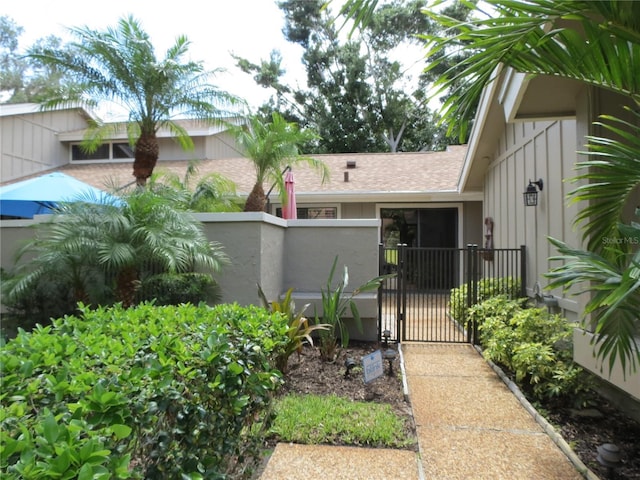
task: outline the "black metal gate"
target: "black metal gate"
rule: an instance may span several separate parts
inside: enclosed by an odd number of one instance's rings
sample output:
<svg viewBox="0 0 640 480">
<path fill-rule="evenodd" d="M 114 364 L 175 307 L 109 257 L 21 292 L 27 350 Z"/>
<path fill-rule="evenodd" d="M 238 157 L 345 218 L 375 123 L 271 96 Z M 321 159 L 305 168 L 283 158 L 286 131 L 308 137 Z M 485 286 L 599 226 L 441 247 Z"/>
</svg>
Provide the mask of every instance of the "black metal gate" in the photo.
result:
<svg viewBox="0 0 640 480">
<path fill-rule="evenodd" d="M 467 322 L 457 314 L 465 306 L 470 306 L 491 295 L 515 289 L 512 294 L 524 296 L 526 285 L 525 245 L 514 249 L 486 249 L 473 245 L 462 248 L 422 248 L 403 245 L 388 247 L 380 245 L 380 274 L 396 273 L 394 277 L 386 280 L 381 287 L 379 297 L 379 337 L 398 342 L 407 341 L 461 343 L 477 343 L 477 327 Z M 458 289 L 456 295 L 452 296 L 452 289 Z"/>
</svg>

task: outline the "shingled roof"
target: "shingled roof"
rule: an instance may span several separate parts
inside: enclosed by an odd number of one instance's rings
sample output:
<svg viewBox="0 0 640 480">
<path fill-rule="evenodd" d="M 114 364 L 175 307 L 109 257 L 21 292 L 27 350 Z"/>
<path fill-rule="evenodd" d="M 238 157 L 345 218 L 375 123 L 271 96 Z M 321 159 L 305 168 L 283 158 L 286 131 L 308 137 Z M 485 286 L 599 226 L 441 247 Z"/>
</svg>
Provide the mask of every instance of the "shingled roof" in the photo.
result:
<svg viewBox="0 0 640 480">
<path fill-rule="evenodd" d="M 319 173 L 305 165 L 296 165 L 293 170 L 296 184 L 296 194 L 300 201 L 317 201 L 321 199 L 339 201 L 369 201 L 393 195 L 437 194 L 457 194 L 457 186 L 467 146 L 450 146 L 446 151 L 438 152 L 351 154 L 326 154 L 313 156 L 327 164 L 331 173 L 330 180 L 322 185 Z M 133 182 L 131 162 L 125 163 L 69 164 L 57 169 L 98 188 L 115 185 L 123 186 Z M 254 168 L 245 157 L 202 161 L 198 165 L 198 175 L 202 176 L 214 172 L 224 175 L 234 181 L 240 194 L 245 195 L 251 191 L 255 178 Z M 182 176 L 186 171 L 187 161 L 160 161 L 155 171 L 170 171 Z M 265 185 L 267 191 L 271 186 Z"/>
</svg>

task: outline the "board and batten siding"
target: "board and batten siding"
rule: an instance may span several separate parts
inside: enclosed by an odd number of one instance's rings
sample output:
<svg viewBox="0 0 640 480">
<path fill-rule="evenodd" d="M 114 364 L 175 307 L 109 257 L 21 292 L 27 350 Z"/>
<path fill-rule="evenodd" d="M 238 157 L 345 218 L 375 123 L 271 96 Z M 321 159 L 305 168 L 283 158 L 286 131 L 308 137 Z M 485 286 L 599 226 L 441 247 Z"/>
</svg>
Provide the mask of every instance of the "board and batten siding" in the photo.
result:
<svg viewBox="0 0 640 480">
<path fill-rule="evenodd" d="M 221 132 L 216 134 L 205 136 L 192 136 L 194 146 L 193 150 L 186 151 L 172 138 L 159 138 L 159 144 L 160 148 L 159 161 L 206 160 L 211 160 L 242 157 L 242 153 L 235 144 L 235 141 L 228 132 Z"/>
<path fill-rule="evenodd" d="M 536 281 L 543 290 L 549 281 L 543 275 L 553 267 L 548 259 L 557 253 L 546 237 L 559 238 L 572 245 L 579 245 L 579 235 L 572 223 L 578 208 L 568 203 L 567 195 L 575 186 L 563 179 L 574 177 L 574 166 L 577 159 L 576 149 L 576 120 L 512 123 L 506 125 L 486 174 L 484 200 L 484 216 L 494 220 L 494 248 L 515 248 L 525 244 L 527 248 L 527 287 L 529 295 L 534 296 Z M 539 193 L 537 207 L 524 207 L 523 194 L 530 180 L 535 181 L 542 178 L 544 185 L 543 191 Z M 568 317 L 576 317 L 580 312 L 578 303 L 574 297 L 561 298 L 561 305 Z M 551 293 L 561 297 L 563 293 L 556 291 Z"/>
<path fill-rule="evenodd" d="M 61 166 L 69 162 L 69 152 L 68 147 L 61 143 L 58 137 L 60 132 L 82 129 L 86 127 L 88 120 L 76 109 L 44 112 L 35 112 L 0 117 L 0 181 L 6 182 L 42 172 Z"/>
</svg>

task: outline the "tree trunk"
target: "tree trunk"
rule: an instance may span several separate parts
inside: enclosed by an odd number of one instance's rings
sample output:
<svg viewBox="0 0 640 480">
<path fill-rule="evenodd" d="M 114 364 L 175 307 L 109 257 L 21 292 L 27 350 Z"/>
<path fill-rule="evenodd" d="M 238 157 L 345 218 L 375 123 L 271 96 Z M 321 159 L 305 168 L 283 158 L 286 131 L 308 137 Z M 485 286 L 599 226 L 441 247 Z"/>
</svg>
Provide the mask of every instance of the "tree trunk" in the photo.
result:
<svg viewBox="0 0 640 480">
<path fill-rule="evenodd" d="M 256 183 L 253 188 L 246 201 L 244 209 L 245 212 L 263 212 L 267 201 L 262 184 L 260 183 Z"/>
<path fill-rule="evenodd" d="M 137 185 L 142 186 L 146 185 L 146 182 L 153 172 L 155 166 L 159 155 L 159 147 L 157 138 L 154 132 L 150 134 L 142 134 L 136 143 L 135 148 L 133 171 L 133 175 L 136 179 Z"/>
<path fill-rule="evenodd" d="M 135 304 L 135 295 L 140 283 L 138 279 L 138 271 L 133 267 L 128 267 L 117 273 L 116 284 L 116 300 L 122 302 L 123 308 L 128 308 Z"/>
</svg>

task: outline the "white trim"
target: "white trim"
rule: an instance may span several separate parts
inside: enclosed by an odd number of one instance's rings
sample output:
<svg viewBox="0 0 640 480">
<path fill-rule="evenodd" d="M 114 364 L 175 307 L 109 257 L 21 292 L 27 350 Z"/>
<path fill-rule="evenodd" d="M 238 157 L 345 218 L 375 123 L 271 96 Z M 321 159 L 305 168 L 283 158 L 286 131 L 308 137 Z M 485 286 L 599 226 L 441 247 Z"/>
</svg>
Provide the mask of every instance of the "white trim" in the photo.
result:
<svg viewBox="0 0 640 480">
<path fill-rule="evenodd" d="M 310 193 L 306 192 L 297 192 L 296 197 L 299 204 L 306 203 L 323 203 L 327 202 L 358 203 L 397 202 L 411 203 L 416 202 L 422 203 L 429 202 L 442 202 L 483 201 L 483 193 L 478 191 L 460 193 L 456 190 L 448 190 L 446 191 L 407 191 L 403 192 L 385 191 L 365 191 L 343 192 L 333 192 L 329 191 L 325 192 Z"/>
<path fill-rule="evenodd" d="M 10 116 L 37 113 L 41 112 L 41 108 L 39 104 L 35 103 L 23 103 L 21 104 L 0 104 L 0 116 Z"/>
<path fill-rule="evenodd" d="M 14 116 L 39 113 L 47 113 L 71 110 L 79 110 L 87 116 L 91 118 L 98 118 L 94 113 L 83 106 L 78 105 L 72 106 L 66 106 L 53 109 L 46 109 L 37 103 L 19 103 L 17 104 L 0 104 L 0 117 L 9 116 Z"/>
<path fill-rule="evenodd" d="M 297 208 L 336 208 L 336 219 L 342 219 L 341 204 L 339 203 L 305 203 L 301 202 L 299 197 L 296 194 L 296 204 Z M 276 216 L 277 208 L 282 208 L 282 204 L 279 202 L 275 203 L 271 203 L 270 208 L 270 214 Z M 305 221 L 309 221 L 306 218 Z"/>
<path fill-rule="evenodd" d="M 317 220 L 286 220 L 287 226 L 296 227 L 335 227 L 339 228 L 352 227 L 380 227 L 380 223 L 379 219 L 321 219 Z"/>
<path fill-rule="evenodd" d="M 201 222 L 235 223 L 238 222 L 260 222 L 272 224 L 283 227 L 293 226 L 298 227 L 337 227 L 341 228 L 346 227 L 379 227 L 379 219 L 335 219 L 313 220 L 285 220 L 267 213 L 261 212 L 232 212 L 227 213 L 191 213 L 190 215 L 197 220 Z"/>
<path fill-rule="evenodd" d="M 81 146 L 81 142 L 73 142 L 69 144 L 69 164 L 87 164 L 130 163 L 134 163 L 134 157 L 118 158 L 113 158 L 113 150 L 114 144 L 125 144 L 129 145 L 128 141 L 124 142 L 115 140 L 109 140 L 102 143 L 101 145 L 108 145 L 109 149 L 109 158 L 99 158 L 93 159 L 73 160 L 73 146 Z"/>
<path fill-rule="evenodd" d="M 498 83 L 502 69 L 502 64 L 495 68 L 493 79 L 484 88 L 481 95 L 475 119 L 468 142 L 468 146 L 463 163 L 458 182 L 458 192 L 462 192 L 470 174 L 470 170 L 475 158 L 488 117 L 492 102 L 496 94 Z"/>
<path fill-rule="evenodd" d="M 531 77 L 523 73 L 517 72 L 510 68 L 507 70 L 498 95 L 498 102 L 502 105 L 505 121 L 507 123 L 511 123 L 515 121 L 518 110 L 523 98 Z"/>
</svg>

